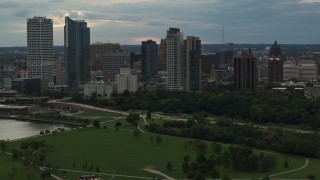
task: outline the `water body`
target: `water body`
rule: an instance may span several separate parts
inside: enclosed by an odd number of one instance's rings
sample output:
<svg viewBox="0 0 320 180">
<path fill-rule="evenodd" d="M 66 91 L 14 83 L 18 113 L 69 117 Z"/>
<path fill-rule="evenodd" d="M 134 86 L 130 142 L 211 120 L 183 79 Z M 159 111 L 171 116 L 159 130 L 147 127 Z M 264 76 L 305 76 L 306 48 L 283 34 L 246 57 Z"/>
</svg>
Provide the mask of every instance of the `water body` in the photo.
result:
<svg viewBox="0 0 320 180">
<path fill-rule="evenodd" d="M 64 125 L 56 124 L 45 123 L 39 122 L 35 122 L 21 121 L 9 119 L 0 119 L 0 141 L 1 139 L 8 140 L 13 140 L 32 136 L 39 135 L 40 131 L 51 130 L 49 131 L 55 130 L 59 128 L 63 128 L 68 129 L 68 127 Z"/>
</svg>

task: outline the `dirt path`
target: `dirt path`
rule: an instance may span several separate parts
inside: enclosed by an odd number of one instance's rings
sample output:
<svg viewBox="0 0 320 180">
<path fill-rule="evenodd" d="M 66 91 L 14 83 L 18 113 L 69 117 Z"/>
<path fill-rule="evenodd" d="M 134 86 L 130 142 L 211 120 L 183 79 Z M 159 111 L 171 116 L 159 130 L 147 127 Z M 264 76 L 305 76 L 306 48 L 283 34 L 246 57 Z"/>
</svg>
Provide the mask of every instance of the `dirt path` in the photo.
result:
<svg viewBox="0 0 320 180">
<path fill-rule="evenodd" d="M 307 157 L 305 160 L 305 164 L 301 167 L 296 169 L 284 172 L 271 175 L 269 175 L 269 177 L 273 177 L 276 176 L 290 173 L 301 170 L 308 166 L 309 162 L 309 160 Z"/>
<path fill-rule="evenodd" d="M 143 170 L 154 174 L 157 174 L 163 177 L 168 180 L 175 180 L 175 179 L 159 171 L 152 169 L 148 168 L 144 168 Z"/>
</svg>

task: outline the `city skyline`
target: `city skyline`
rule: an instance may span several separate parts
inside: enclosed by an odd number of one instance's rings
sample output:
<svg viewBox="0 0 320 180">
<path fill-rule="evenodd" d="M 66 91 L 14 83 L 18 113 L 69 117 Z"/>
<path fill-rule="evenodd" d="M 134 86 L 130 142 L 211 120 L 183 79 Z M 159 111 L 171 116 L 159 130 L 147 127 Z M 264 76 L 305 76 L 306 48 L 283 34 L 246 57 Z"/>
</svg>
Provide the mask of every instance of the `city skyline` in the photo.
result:
<svg viewBox="0 0 320 180">
<path fill-rule="evenodd" d="M 88 2 L 84 0 L 72 1 L 59 0 L 55 1 L 43 0 L 42 2 L 31 0 L 24 1 L 20 0 L 7 1 L 0 2 L 0 9 L 2 13 L 0 20 L 1 31 L 0 36 L 0 47 L 9 46 L 26 46 L 26 21 L 28 17 L 39 16 L 43 16 L 53 19 L 54 33 L 54 45 L 63 45 L 63 29 L 65 16 L 78 20 L 85 20 L 91 28 L 91 44 L 98 41 L 105 42 L 118 42 L 122 44 L 139 44 L 143 41 L 150 39 L 156 40 L 158 44 L 160 39 L 165 37 L 166 30 L 170 27 L 176 27 L 181 29 L 185 35 L 192 35 L 201 37 L 203 44 L 212 43 L 216 44 L 223 43 L 222 30 L 224 26 L 224 42 L 243 43 L 264 43 L 271 44 L 276 40 L 284 44 L 319 44 L 319 32 L 320 26 L 317 22 L 317 18 L 320 13 L 320 0 L 284 0 L 280 1 L 274 0 L 267 1 L 247 0 L 238 1 L 234 0 L 203 0 L 199 1 L 183 0 L 177 0 L 173 2 L 165 0 L 117 0 L 104 1 L 94 0 Z"/>
</svg>

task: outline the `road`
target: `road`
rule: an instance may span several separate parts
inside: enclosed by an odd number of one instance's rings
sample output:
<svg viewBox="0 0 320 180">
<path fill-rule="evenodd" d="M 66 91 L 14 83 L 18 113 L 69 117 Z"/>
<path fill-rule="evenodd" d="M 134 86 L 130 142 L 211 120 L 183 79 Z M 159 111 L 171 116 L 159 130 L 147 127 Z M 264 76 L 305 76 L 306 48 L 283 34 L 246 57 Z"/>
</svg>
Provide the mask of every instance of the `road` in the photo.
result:
<svg viewBox="0 0 320 180">
<path fill-rule="evenodd" d="M 120 111 L 109 109 L 96 107 L 91 105 L 89 105 L 78 103 L 67 102 L 59 100 L 52 100 L 48 101 L 49 105 L 50 103 L 61 104 L 72 105 L 77 106 L 88 109 L 98 110 L 99 111 L 110 112 L 117 113 L 125 115 L 129 115 L 129 113 L 128 112 Z"/>
</svg>

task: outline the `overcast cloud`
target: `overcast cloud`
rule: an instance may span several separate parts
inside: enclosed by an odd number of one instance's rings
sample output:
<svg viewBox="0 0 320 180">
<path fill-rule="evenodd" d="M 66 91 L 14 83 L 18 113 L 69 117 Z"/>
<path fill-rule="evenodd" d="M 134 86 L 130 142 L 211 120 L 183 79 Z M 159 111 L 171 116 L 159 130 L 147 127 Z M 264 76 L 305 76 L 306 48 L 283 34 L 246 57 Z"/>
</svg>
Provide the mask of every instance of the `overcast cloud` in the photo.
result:
<svg viewBox="0 0 320 180">
<path fill-rule="evenodd" d="M 140 44 L 140 41 L 152 38 L 152 39 L 157 40 L 165 37 L 166 31 L 169 27 L 179 27 L 185 36 L 190 35 L 199 36 L 203 43 L 222 43 L 222 28 L 224 25 L 225 33 L 225 42 L 242 43 L 273 43 L 274 39 L 281 43 L 297 43 L 299 44 L 310 43 L 320 44 L 320 0 L 200 0 L 9 0 L 0 0 L 0 46 L 26 46 L 26 19 L 35 16 L 45 16 L 54 20 L 54 45 L 63 45 L 63 35 L 64 17 L 68 16 L 73 19 L 82 19 L 87 21 L 91 31 L 91 42 L 101 41 L 102 42 L 118 42 L 122 44 Z"/>
</svg>

